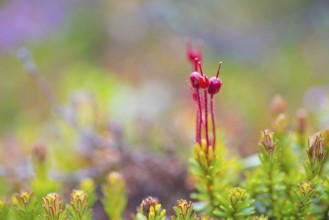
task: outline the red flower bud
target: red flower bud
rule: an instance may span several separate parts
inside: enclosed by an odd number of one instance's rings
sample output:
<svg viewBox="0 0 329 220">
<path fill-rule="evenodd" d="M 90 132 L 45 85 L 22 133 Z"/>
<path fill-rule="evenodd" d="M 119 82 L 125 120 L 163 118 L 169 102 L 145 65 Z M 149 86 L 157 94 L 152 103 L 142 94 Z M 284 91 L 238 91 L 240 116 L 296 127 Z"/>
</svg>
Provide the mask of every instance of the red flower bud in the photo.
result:
<svg viewBox="0 0 329 220">
<path fill-rule="evenodd" d="M 219 92 L 221 88 L 221 87 L 223 84 L 221 80 L 219 79 L 219 75 L 222 63 L 223 62 L 219 62 L 219 66 L 217 71 L 216 76 L 211 78 L 209 84 L 210 84 L 209 86 L 208 93 L 212 95 L 213 95 Z"/>
<path fill-rule="evenodd" d="M 199 68 L 201 75 L 199 80 L 199 84 L 200 88 L 205 89 L 205 90 L 209 88 L 209 80 L 207 76 L 203 73 L 202 66 L 201 62 L 198 62 Z"/>
<path fill-rule="evenodd" d="M 202 46 L 202 43 L 200 42 L 198 42 L 197 47 L 197 49 L 193 49 L 190 40 L 186 39 L 185 42 L 186 40 L 186 47 L 187 57 L 189 61 L 193 64 L 194 64 L 196 59 L 199 61 L 202 61 L 203 57 L 201 50 Z"/>
<path fill-rule="evenodd" d="M 192 72 L 190 76 L 190 78 L 191 84 L 193 88 L 199 88 L 200 86 L 200 82 L 201 74 L 198 72 Z"/>
<path fill-rule="evenodd" d="M 198 91 L 194 90 L 193 89 L 192 96 L 193 101 L 198 102 L 198 97 L 197 92 Z"/>
<path fill-rule="evenodd" d="M 209 80 L 207 76 L 204 74 L 200 76 L 199 80 L 199 84 L 200 88 L 204 89 L 208 89 L 210 84 L 209 85 Z"/>
<path fill-rule="evenodd" d="M 209 94 L 213 95 L 219 92 L 222 85 L 223 84 L 220 79 L 216 77 L 212 77 L 209 82 L 209 86 L 208 91 Z"/>
<path fill-rule="evenodd" d="M 196 59 L 200 61 L 201 61 L 203 57 L 202 58 L 202 53 L 199 51 L 188 50 L 188 58 L 191 63 L 194 64 L 194 63 Z"/>
</svg>

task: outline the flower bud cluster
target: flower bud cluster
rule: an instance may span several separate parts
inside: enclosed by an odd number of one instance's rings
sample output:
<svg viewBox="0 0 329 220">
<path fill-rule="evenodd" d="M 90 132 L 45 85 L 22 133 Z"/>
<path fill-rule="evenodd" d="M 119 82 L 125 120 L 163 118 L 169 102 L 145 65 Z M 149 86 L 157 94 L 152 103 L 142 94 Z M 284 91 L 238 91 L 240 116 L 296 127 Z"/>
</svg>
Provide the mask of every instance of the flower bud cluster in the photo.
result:
<svg viewBox="0 0 329 220">
<path fill-rule="evenodd" d="M 309 138 L 309 148 L 307 151 L 307 152 L 309 159 L 313 161 L 314 164 L 317 161 L 321 162 L 322 161 L 325 159 L 327 153 L 323 146 L 323 139 L 321 135 L 321 134 L 319 135 L 315 135 L 315 136 L 311 141 Z"/>
<path fill-rule="evenodd" d="M 307 214 L 312 202 L 312 200 L 316 192 L 315 191 L 313 188 L 312 183 L 308 181 L 304 181 L 298 184 L 296 189 L 294 189 L 294 197 L 296 209 L 295 211 L 297 220 L 298 219 L 304 219 L 304 218 Z"/>
<path fill-rule="evenodd" d="M 193 211 L 193 205 L 191 201 L 189 202 L 188 202 L 185 200 L 179 200 L 176 202 L 176 206 L 173 207 L 174 211 L 176 216 L 172 216 L 172 220 L 196 220 L 198 219 L 196 215 Z"/>
<path fill-rule="evenodd" d="M 308 142 L 309 147 L 306 151 L 308 158 L 309 159 L 304 162 L 304 166 L 307 176 L 309 180 L 314 178 L 316 176 L 321 174 L 324 163 L 327 155 L 327 151 L 325 146 L 324 145 L 324 139 L 323 139 L 321 134 L 315 134 L 313 138 L 309 139 Z"/>
<path fill-rule="evenodd" d="M 207 94 L 213 95 L 217 94 L 220 90 L 223 84 L 219 77 L 220 70 L 222 63 L 220 62 L 217 74 L 209 79 L 207 75 L 203 73 L 202 68 L 201 62 L 197 60 L 194 61 L 198 64 L 198 68 L 197 68 L 190 74 L 190 78 L 191 86 L 195 89 L 202 89 L 207 91 L 209 93 Z M 199 73 L 198 71 L 199 68 Z"/>
<path fill-rule="evenodd" d="M 166 210 L 161 208 L 161 204 L 159 203 L 158 199 L 151 197 L 147 197 L 147 198 L 143 200 L 140 207 L 141 207 L 142 214 L 149 220 L 165 220 L 165 218 Z M 138 217 L 137 219 L 139 219 Z"/>
<path fill-rule="evenodd" d="M 274 141 L 273 140 L 273 133 L 272 133 L 268 130 L 264 130 L 263 133 L 263 140 L 259 142 L 263 145 L 263 146 L 266 151 L 272 154 L 273 154 L 276 148 L 276 145 Z"/>
<path fill-rule="evenodd" d="M 207 75 L 203 73 L 201 61 L 202 61 L 203 57 L 200 47 L 199 46 L 197 50 L 193 50 L 190 40 L 186 42 L 187 51 L 187 56 L 188 60 L 192 63 L 193 69 L 192 73 L 190 75 L 190 82 L 193 89 L 193 94 L 192 92 L 193 99 L 197 105 L 196 119 L 197 117 L 196 126 L 196 143 L 201 144 L 202 139 L 200 134 L 204 133 L 207 147 L 211 146 L 215 148 L 216 142 L 216 131 L 214 109 L 214 105 L 213 96 L 219 92 L 223 84 L 221 80 L 219 79 L 219 75 L 222 63 L 220 62 L 217 72 L 214 76 L 209 79 Z M 213 139 L 211 144 L 209 139 L 208 122 L 208 96 L 210 96 L 210 107 L 211 121 L 212 123 Z M 200 95 L 200 89 L 203 93 L 203 96 Z M 202 126 L 204 131 L 202 133 Z"/>
<path fill-rule="evenodd" d="M 146 216 L 148 216 L 150 212 L 151 207 L 152 208 L 154 209 L 157 204 L 159 203 L 157 198 L 154 198 L 150 196 L 151 197 L 148 197 L 142 201 L 141 206 L 142 213 Z"/>
<path fill-rule="evenodd" d="M 44 197 L 42 199 L 42 206 L 44 210 L 45 214 L 45 219 L 60 219 L 63 215 L 63 209 L 62 201 L 60 197 L 57 193 L 51 193 Z"/>
</svg>

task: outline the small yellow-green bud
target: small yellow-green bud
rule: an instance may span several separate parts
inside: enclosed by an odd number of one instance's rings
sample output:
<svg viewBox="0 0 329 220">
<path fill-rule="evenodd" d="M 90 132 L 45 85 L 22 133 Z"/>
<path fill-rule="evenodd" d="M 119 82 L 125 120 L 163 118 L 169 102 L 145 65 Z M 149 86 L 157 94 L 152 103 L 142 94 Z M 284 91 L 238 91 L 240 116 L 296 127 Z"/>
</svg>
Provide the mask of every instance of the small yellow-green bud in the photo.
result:
<svg viewBox="0 0 329 220">
<path fill-rule="evenodd" d="M 37 161 L 41 163 L 43 163 L 46 159 L 46 149 L 45 145 L 41 143 L 37 143 L 37 145 L 36 143 L 32 150 L 32 158 Z"/>
<path fill-rule="evenodd" d="M 271 111 L 273 115 L 280 115 L 278 114 L 282 113 L 286 112 L 287 108 L 287 102 L 279 95 L 275 95 L 272 100 L 270 106 Z"/>
<path fill-rule="evenodd" d="M 95 188 L 95 185 L 93 179 L 89 178 L 85 178 L 87 179 L 83 179 L 80 183 L 80 187 L 79 188 L 83 191 L 87 192 L 92 190 L 92 192 Z"/>
<path fill-rule="evenodd" d="M 152 209 L 154 214 L 155 210 L 155 207 L 158 203 L 158 199 L 156 198 L 154 198 L 150 196 L 151 197 L 148 197 L 142 201 L 141 206 L 142 213 L 147 217 L 152 213 Z"/>
</svg>

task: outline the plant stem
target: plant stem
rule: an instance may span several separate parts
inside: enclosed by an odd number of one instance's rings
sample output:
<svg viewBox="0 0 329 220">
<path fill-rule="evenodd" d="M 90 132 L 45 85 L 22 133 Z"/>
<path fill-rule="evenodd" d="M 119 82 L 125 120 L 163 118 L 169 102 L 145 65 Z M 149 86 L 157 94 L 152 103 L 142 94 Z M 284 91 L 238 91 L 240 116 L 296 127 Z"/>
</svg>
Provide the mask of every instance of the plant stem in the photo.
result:
<svg viewBox="0 0 329 220">
<path fill-rule="evenodd" d="M 198 70 L 198 65 L 199 61 L 198 58 L 195 58 L 194 67 L 194 71 L 197 72 Z"/>
<path fill-rule="evenodd" d="M 213 94 L 211 95 L 210 106 L 212 124 L 213 140 L 212 145 L 214 150 L 215 150 L 216 144 L 216 127 L 215 122 L 214 107 Z"/>
<path fill-rule="evenodd" d="M 207 98 L 208 94 L 206 90 L 204 90 L 204 101 L 205 113 L 204 117 L 205 123 L 204 125 L 205 129 L 206 142 L 207 146 L 207 151 L 209 146 L 209 141 L 208 126 L 208 103 Z"/>
<path fill-rule="evenodd" d="M 197 142 L 198 143 L 201 145 L 201 133 L 202 117 L 202 111 L 201 102 L 199 89 L 196 89 L 197 98 L 198 110 L 197 112 L 199 113 L 197 119 L 198 117 L 197 130 L 197 135 L 196 135 L 198 139 Z"/>
<path fill-rule="evenodd" d="M 199 123 L 200 125 L 199 118 L 199 110 L 197 106 L 196 113 L 196 143 L 199 143 Z"/>
</svg>

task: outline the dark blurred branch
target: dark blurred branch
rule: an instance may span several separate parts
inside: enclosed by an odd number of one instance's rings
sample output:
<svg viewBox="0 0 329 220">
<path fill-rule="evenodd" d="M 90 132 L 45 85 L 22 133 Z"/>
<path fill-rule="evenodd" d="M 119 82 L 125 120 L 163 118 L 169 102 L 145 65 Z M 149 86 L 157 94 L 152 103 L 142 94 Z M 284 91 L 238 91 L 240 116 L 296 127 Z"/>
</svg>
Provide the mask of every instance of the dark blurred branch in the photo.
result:
<svg viewBox="0 0 329 220">
<path fill-rule="evenodd" d="M 42 93 L 52 106 L 58 106 L 58 104 L 56 100 L 52 90 L 50 86 L 43 76 L 39 73 L 37 69 L 29 51 L 25 48 L 20 48 L 18 51 L 18 56 L 22 61 L 25 69 L 28 75 L 29 75 L 34 79 Z"/>
<path fill-rule="evenodd" d="M 29 51 L 25 48 L 20 48 L 18 51 L 18 56 L 22 61 L 25 69 L 28 75 L 32 77 L 41 92 L 45 97 L 49 103 L 52 107 L 55 114 L 60 117 L 72 127 L 77 133 L 79 137 L 87 147 L 89 149 L 83 149 L 81 153 L 87 157 L 90 155 L 90 151 L 95 148 L 104 147 L 111 147 L 102 141 L 101 137 L 96 133 L 94 128 L 89 127 L 89 128 L 82 128 L 76 119 L 76 106 L 73 100 L 72 109 L 74 113 L 68 113 L 71 111 L 66 107 L 60 106 L 56 99 L 53 91 L 51 87 L 45 78 L 38 71 Z M 94 111 L 98 110 L 97 109 L 96 102 L 94 101 L 92 96 L 90 96 L 93 106 Z M 97 112 L 95 112 L 96 117 Z"/>
</svg>

